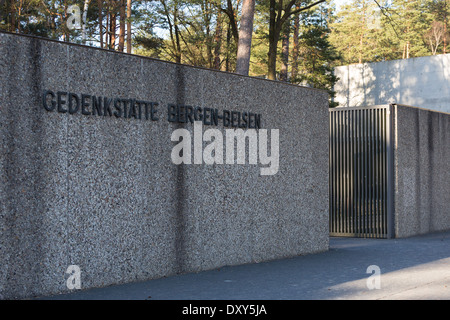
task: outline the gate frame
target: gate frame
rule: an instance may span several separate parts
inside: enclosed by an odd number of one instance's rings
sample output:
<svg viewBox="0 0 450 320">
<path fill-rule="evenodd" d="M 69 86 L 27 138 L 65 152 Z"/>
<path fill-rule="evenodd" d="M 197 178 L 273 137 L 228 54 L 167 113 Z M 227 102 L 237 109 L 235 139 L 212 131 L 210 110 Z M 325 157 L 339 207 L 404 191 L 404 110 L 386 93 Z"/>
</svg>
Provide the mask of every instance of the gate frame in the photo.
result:
<svg viewBox="0 0 450 320">
<path fill-rule="evenodd" d="M 395 178 L 394 165 L 394 129 L 396 129 L 394 125 L 396 114 L 396 104 L 390 104 L 388 105 L 379 105 L 364 107 L 338 107 L 329 109 L 329 114 L 336 112 L 354 110 L 363 110 L 386 109 L 386 234 L 382 237 L 378 236 L 378 237 L 373 236 L 372 238 L 390 239 L 395 238 L 395 227 L 394 218 L 395 220 L 394 194 L 395 190 L 394 185 Z M 330 236 L 368 238 L 367 235 L 358 236 L 353 233 L 334 233 L 331 236 L 331 229 L 330 232 Z M 329 127 L 329 151 L 331 151 L 331 127 L 332 129 L 331 117 L 329 117 L 330 122 Z M 331 168 L 331 152 L 329 152 L 329 164 Z M 331 187 L 329 186 L 330 194 L 329 201 L 335 197 L 331 197 Z M 331 179 L 329 179 L 329 184 L 331 184 Z"/>
</svg>

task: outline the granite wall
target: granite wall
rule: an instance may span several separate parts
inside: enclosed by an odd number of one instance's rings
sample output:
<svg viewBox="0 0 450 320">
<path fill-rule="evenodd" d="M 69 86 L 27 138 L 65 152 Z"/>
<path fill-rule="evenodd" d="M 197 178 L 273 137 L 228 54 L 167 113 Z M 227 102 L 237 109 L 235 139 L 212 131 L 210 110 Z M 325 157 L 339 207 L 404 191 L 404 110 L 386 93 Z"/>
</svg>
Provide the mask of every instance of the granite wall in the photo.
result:
<svg viewBox="0 0 450 320">
<path fill-rule="evenodd" d="M 450 114 L 401 105 L 394 105 L 394 167 L 395 193 L 394 197 L 395 217 L 395 231 L 396 237 L 405 237 L 450 229 Z"/>
<path fill-rule="evenodd" d="M 223 266 L 259 262 L 328 250 L 328 95 L 323 91 L 270 81 L 186 66 L 76 45 L 0 32 L 0 294 L 3 299 L 24 298 L 68 292 L 66 270 L 71 265 L 78 265 L 81 271 L 81 288 L 85 289 L 217 268 Z M 174 130 L 184 128 L 194 134 L 191 118 L 201 117 L 194 112 L 211 108 L 202 129 L 214 128 L 222 132 L 235 128 L 237 123 L 244 127 L 260 127 L 257 132 L 267 129 L 270 138 L 274 129 L 279 130 L 279 169 L 269 175 L 261 175 L 262 164 L 173 164 L 171 153 L 177 142 L 170 139 Z M 225 109 L 236 117 L 233 127 L 225 120 Z M 176 106 L 188 106 L 180 112 L 190 117 L 171 114 Z"/>
</svg>

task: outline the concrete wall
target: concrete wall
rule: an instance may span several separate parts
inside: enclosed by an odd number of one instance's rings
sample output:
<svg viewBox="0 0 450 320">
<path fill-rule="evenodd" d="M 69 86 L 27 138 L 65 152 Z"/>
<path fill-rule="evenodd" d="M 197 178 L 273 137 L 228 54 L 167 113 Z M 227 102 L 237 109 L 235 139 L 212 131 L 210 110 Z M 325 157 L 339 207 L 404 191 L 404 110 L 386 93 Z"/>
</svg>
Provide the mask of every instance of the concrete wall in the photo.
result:
<svg viewBox="0 0 450 320">
<path fill-rule="evenodd" d="M 288 257 L 328 250 L 328 95 L 322 91 L 275 82 L 185 66 L 97 49 L 5 33 L 0 33 L 0 273 L 0 296 L 9 299 L 67 292 L 68 265 L 80 266 L 82 289 L 156 278 L 175 274 Z M 169 103 L 240 111 L 247 110 L 261 115 L 262 129 L 279 129 L 279 171 L 274 175 L 261 176 L 260 165 L 204 164 L 176 165 L 171 162 L 171 152 L 176 142 L 171 142 L 171 135 L 176 128 L 194 129 L 192 124 L 168 122 L 166 109 Z M 110 116 L 72 114 L 46 110 L 42 95 L 46 90 L 143 100 L 158 103 L 158 121 Z M 224 125 L 213 126 L 224 133 Z M 62 103 L 61 112 L 70 106 Z M 53 103 L 46 99 L 49 109 Z"/>
<path fill-rule="evenodd" d="M 399 60 L 343 66 L 335 68 L 335 74 L 340 79 L 335 86 L 336 95 L 335 99 L 341 107 L 360 107 L 396 103 L 450 113 L 450 54 L 442 55 L 413 58 L 404 60 Z"/>
<path fill-rule="evenodd" d="M 396 237 L 405 237 L 450 229 L 450 114 L 435 112 L 418 108 L 396 105 L 393 111 L 395 115 L 394 130 L 394 149 L 395 194 L 394 199 L 395 205 L 395 229 Z"/>
</svg>

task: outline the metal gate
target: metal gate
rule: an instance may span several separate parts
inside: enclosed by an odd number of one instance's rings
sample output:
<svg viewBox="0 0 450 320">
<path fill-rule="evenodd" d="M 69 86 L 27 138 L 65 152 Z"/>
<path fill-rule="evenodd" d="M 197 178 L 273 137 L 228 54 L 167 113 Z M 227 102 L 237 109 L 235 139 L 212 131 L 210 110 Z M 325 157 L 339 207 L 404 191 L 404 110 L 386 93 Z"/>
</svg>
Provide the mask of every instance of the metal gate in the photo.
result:
<svg viewBox="0 0 450 320">
<path fill-rule="evenodd" d="M 393 207 L 392 170 L 392 139 L 391 106 L 379 106 L 363 108 L 336 108 L 330 109 L 330 129 L 329 190 L 330 236 L 338 236 L 388 238 L 393 237 L 392 214 Z"/>
</svg>

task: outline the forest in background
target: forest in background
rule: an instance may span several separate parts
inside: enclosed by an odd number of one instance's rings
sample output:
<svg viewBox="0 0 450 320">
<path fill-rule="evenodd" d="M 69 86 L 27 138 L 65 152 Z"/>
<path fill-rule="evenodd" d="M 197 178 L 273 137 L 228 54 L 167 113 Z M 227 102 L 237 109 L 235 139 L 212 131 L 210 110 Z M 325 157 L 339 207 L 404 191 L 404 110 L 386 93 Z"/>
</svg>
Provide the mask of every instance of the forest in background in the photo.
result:
<svg viewBox="0 0 450 320">
<path fill-rule="evenodd" d="M 0 0 L 0 30 L 43 37 L 151 57 L 163 60 L 293 83 L 327 90 L 333 96 L 333 85 L 337 80 L 333 73 L 333 67 L 350 64 L 382 61 L 448 53 L 450 37 L 448 26 L 450 0 L 351 0 L 338 11 L 333 0 L 120 0 Z"/>
</svg>

